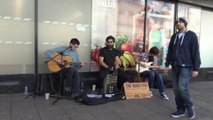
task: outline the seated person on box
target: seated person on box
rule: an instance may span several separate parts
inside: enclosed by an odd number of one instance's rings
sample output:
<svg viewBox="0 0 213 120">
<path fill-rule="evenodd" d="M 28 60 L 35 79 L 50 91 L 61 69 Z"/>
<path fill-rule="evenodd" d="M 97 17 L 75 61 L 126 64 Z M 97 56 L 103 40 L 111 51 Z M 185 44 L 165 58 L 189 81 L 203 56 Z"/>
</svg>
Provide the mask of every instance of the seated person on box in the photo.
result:
<svg viewBox="0 0 213 120">
<path fill-rule="evenodd" d="M 123 83 L 127 81 L 127 77 L 124 70 L 119 67 L 120 66 L 120 62 L 119 57 L 121 54 L 118 50 L 114 48 L 115 38 L 112 36 L 108 36 L 106 39 L 106 47 L 100 49 L 99 62 L 100 65 L 99 78 L 98 88 L 103 89 L 103 86 L 104 80 L 107 75 L 107 74 L 111 74 L 115 71 L 117 74 L 118 79 L 117 80 L 117 86 L 118 90 L 121 90 L 123 85 Z"/>
<path fill-rule="evenodd" d="M 62 83 L 66 82 L 66 85 L 73 89 L 72 90 L 71 93 L 72 93 L 71 97 L 73 98 L 77 98 L 78 99 L 80 95 L 80 78 L 79 74 L 78 69 L 79 68 L 83 66 L 83 63 L 80 63 L 79 60 L 79 55 L 77 51 L 76 51 L 80 44 L 80 41 L 76 38 L 72 38 L 70 41 L 69 46 L 63 46 L 52 49 L 45 52 L 46 57 L 48 57 L 50 61 L 48 62 L 48 66 L 50 70 L 51 71 L 50 67 L 51 69 L 52 67 L 52 72 L 57 72 L 59 75 L 61 72 L 62 81 L 61 81 Z M 70 67 L 66 67 L 66 63 L 67 62 L 72 62 L 72 64 Z M 56 67 L 57 69 L 59 65 L 59 71 L 55 70 Z M 65 64 L 65 67 L 60 67 L 63 66 L 63 64 Z M 68 57 L 72 59 L 69 61 Z M 67 61 L 65 63 L 64 60 Z M 58 55 L 59 53 L 61 55 Z M 62 57 L 63 59 L 63 60 L 61 59 Z M 54 56 L 56 56 L 57 54 L 57 57 Z M 62 53 L 63 51 L 63 55 Z M 69 66 L 68 64 L 67 66 Z M 63 87 L 65 87 L 64 85 Z M 53 58 L 54 57 L 56 58 Z"/>
<path fill-rule="evenodd" d="M 157 80 L 160 96 L 164 99 L 169 100 L 169 99 L 165 93 L 165 89 L 162 77 L 158 72 L 153 69 L 153 68 L 158 69 L 162 69 L 162 67 L 161 66 L 153 65 L 153 62 L 155 65 L 154 57 L 157 57 L 158 56 L 160 52 L 158 48 L 156 47 L 152 47 L 149 51 L 149 53 L 143 53 L 137 58 L 136 62 L 141 65 L 137 65 L 136 67 L 136 70 L 139 69 L 138 72 L 139 72 L 141 77 L 146 77 L 148 79 L 149 87 L 151 91 L 151 96 L 153 95 L 152 92 L 152 91 L 154 87 L 154 80 Z"/>
</svg>

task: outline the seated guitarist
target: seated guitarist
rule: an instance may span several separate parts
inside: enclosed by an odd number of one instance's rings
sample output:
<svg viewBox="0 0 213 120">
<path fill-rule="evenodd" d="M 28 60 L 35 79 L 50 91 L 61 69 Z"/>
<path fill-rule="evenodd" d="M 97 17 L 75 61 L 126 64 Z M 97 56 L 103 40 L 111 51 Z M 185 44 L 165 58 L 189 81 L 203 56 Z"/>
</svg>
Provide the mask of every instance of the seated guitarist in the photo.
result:
<svg viewBox="0 0 213 120">
<path fill-rule="evenodd" d="M 136 61 L 137 61 L 138 64 L 140 64 L 141 68 L 138 69 L 143 69 L 148 67 L 149 69 L 142 72 L 140 74 L 141 77 L 146 77 L 148 79 L 149 87 L 151 90 L 152 91 L 154 87 L 154 80 L 157 80 L 159 91 L 161 97 L 166 100 L 170 100 L 169 99 L 165 93 L 165 89 L 162 77 L 160 74 L 153 69 L 151 68 L 155 68 L 160 69 L 163 67 L 159 66 L 150 66 L 146 63 L 155 63 L 154 57 L 157 57 L 158 56 L 160 52 L 158 48 L 156 47 L 152 47 L 149 51 L 149 53 L 143 53 L 138 57 Z M 151 91 L 151 96 L 153 95 Z"/>
<path fill-rule="evenodd" d="M 80 78 L 79 73 L 77 69 L 81 67 L 84 64 L 78 64 L 75 62 L 79 62 L 79 56 L 77 51 L 76 51 L 80 44 L 79 40 L 76 38 L 72 38 L 70 41 L 69 46 L 64 46 L 52 49 L 53 50 L 47 50 L 44 55 L 50 59 L 57 55 L 57 54 L 61 54 L 61 56 L 67 57 L 67 56 L 71 58 L 70 61 L 62 61 L 62 59 L 56 57 L 52 60 L 57 63 L 58 66 L 60 66 L 60 72 L 57 72 L 60 74 L 61 71 L 62 83 L 66 82 L 66 86 L 68 85 L 69 88 L 71 88 L 70 90 L 72 94 L 71 97 L 74 98 L 79 98 L 80 92 Z M 66 62 L 74 62 L 68 67 L 64 67 L 62 66 L 66 66 Z M 54 54 L 57 53 L 56 55 Z M 64 85 L 63 87 L 65 87 Z M 72 88 L 72 92 L 71 90 Z"/>
</svg>

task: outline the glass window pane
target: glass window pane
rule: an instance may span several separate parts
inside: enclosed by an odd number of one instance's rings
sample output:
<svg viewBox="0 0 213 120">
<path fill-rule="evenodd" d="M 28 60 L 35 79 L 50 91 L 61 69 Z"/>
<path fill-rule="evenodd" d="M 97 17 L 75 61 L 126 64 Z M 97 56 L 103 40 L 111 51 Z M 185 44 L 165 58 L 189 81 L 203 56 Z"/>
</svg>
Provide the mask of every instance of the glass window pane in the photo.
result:
<svg viewBox="0 0 213 120">
<path fill-rule="evenodd" d="M 71 38 L 77 38 L 79 39 L 81 43 L 79 48 L 78 51 L 80 55 L 80 60 L 84 62 L 90 60 L 90 52 L 89 52 L 91 48 L 90 44 L 91 34 L 91 0 L 38 0 L 38 42 L 38 49 L 39 47 L 38 56 L 38 61 L 39 65 L 38 69 L 39 73 L 48 72 L 47 66 L 43 63 L 48 59 L 43 55 L 46 50 L 61 46 L 68 45 Z"/>
<path fill-rule="evenodd" d="M 178 17 L 183 17 L 187 18 L 188 22 L 188 27 L 187 25 L 188 30 L 192 30 L 193 31 L 197 34 L 198 38 L 200 38 L 200 31 L 201 15 L 201 8 L 193 6 L 183 4 L 179 4 L 178 9 Z"/>
<path fill-rule="evenodd" d="M 202 62 L 201 67 L 205 66 L 206 67 L 210 65 L 212 67 L 211 62 L 208 61 L 211 60 L 209 61 L 213 60 L 208 58 L 213 58 L 209 56 L 207 58 L 206 55 L 206 50 L 207 48 L 211 49 L 211 47 L 207 47 L 211 41 L 209 41 L 204 38 L 207 37 L 209 33 L 211 34 L 207 28 L 210 28 L 211 22 L 209 22 L 207 16 L 211 18 L 211 16 L 209 13 L 210 16 L 206 15 L 205 16 L 203 19 L 203 21 L 201 21 L 201 11 L 202 12 L 201 8 L 189 5 L 181 4 L 179 4 L 178 9 L 178 17 L 183 17 L 187 18 L 188 22 L 187 29 L 195 32 L 198 38 L 200 45 L 200 50 L 201 58 Z M 202 34 L 203 36 L 201 38 L 201 28 L 202 30 Z M 208 41 L 208 44 L 206 44 L 207 42 Z M 208 23 L 210 25 L 207 25 Z M 206 22 L 207 24 L 205 24 Z M 205 45 L 205 49 L 204 47 Z M 205 51 L 203 51 L 204 49 Z"/>
<path fill-rule="evenodd" d="M 104 47 L 105 45 L 105 40 L 106 36 L 111 35 L 113 35 L 116 39 L 115 44 L 115 48 L 120 49 L 123 51 L 131 51 L 132 45 L 131 43 L 136 43 L 134 42 L 137 38 L 137 34 L 136 36 L 135 34 L 138 29 L 137 25 L 135 25 L 135 21 L 139 19 L 143 19 L 145 17 L 141 16 L 140 17 L 141 4 L 140 0 L 95 0 L 91 2 L 93 2 L 92 9 L 93 13 L 92 14 L 92 48 L 95 50 L 96 46 L 100 46 Z M 143 23 L 141 23 L 139 27 L 140 31 L 142 29 L 143 31 Z M 130 44 L 125 44 L 128 43 Z"/>
<path fill-rule="evenodd" d="M 164 65 L 166 55 L 168 50 L 168 46 L 170 39 L 170 38 L 173 33 L 173 29 L 174 13 L 174 4 L 164 2 L 153 0 L 149 0 L 148 3 L 147 23 L 146 28 L 146 51 L 149 51 L 150 48 L 154 46 L 158 47 L 162 52 L 162 54 L 158 57 L 160 58 L 158 62 L 159 62 L 160 65 Z"/>
<path fill-rule="evenodd" d="M 0 0 L 0 49 L 1 47 L 0 54 L 0 62 L 1 60 L 0 67 L 0 74 L 17 74 L 34 73 L 34 0 Z"/>
<path fill-rule="evenodd" d="M 112 35 L 115 37 L 117 34 L 117 0 L 93 0 L 92 3 L 92 44 L 91 44 L 93 49 L 97 47 L 97 46 L 101 46 L 104 47 L 105 45 L 105 40 L 106 36 L 111 35 Z"/>
<path fill-rule="evenodd" d="M 201 58 L 202 62 L 201 67 L 213 67 L 213 61 L 212 63 L 213 58 L 213 54 L 212 53 L 213 49 L 212 44 L 213 46 L 212 34 L 212 30 L 213 26 L 212 22 L 213 18 L 213 13 L 210 11 L 204 11 L 203 9 L 202 14 L 201 28 L 200 41 L 200 50 Z"/>
</svg>

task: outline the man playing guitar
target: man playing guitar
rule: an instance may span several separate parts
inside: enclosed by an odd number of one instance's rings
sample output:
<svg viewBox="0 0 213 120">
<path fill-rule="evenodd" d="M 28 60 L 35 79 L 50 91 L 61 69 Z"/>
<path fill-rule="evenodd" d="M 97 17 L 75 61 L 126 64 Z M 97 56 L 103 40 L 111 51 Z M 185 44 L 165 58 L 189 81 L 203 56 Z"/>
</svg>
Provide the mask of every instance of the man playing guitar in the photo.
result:
<svg viewBox="0 0 213 120">
<path fill-rule="evenodd" d="M 154 80 L 157 80 L 158 84 L 159 91 L 160 95 L 162 98 L 167 100 L 169 99 L 165 93 L 164 84 L 162 78 L 162 77 L 159 73 L 154 70 L 155 69 L 163 69 L 163 67 L 161 66 L 157 66 L 157 64 L 155 60 L 155 56 L 156 57 L 158 56 L 160 52 L 158 48 L 156 47 L 152 47 L 149 51 L 149 53 L 143 53 L 136 59 L 137 65 L 136 64 L 136 69 L 139 73 L 141 78 L 142 77 L 146 77 L 148 80 L 150 90 L 152 91 L 154 87 Z M 151 95 L 152 97 L 152 94 Z"/>
<path fill-rule="evenodd" d="M 53 67 L 53 69 L 49 69 L 53 72 L 59 72 L 60 70 L 61 80 L 64 81 L 60 83 L 62 83 L 66 82 L 66 86 L 67 86 L 70 88 L 72 88 L 72 93 L 71 97 L 74 98 L 79 98 L 80 92 L 80 78 L 79 73 L 77 69 L 83 66 L 84 63 L 80 63 L 79 60 L 79 56 L 77 51 L 76 51 L 80 44 L 79 40 L 76 38 L 72 38 L 70 41 L 69 46 L 65 46 L 52 49 L 53 50 L 47 50 L 44 55 L 50 59 L 50 61 L 48 61 L 48 66 L 49 68 Z M 67 67 L 68 63 L 69 62 L 73 63 Z M 68 57 L 67 61 L 63 58 L 65 58 Z M 54 69 L 55 67 L 59 69 Z M 56 66 L 54 67 L 53 66 L 56 64 Z M 59 54 L 61 55 L 56 55 Z M 63 87 L 65 87 L 64 85 Z M 81 64 L 78 64 L 79 63 Z"/>
</svg>

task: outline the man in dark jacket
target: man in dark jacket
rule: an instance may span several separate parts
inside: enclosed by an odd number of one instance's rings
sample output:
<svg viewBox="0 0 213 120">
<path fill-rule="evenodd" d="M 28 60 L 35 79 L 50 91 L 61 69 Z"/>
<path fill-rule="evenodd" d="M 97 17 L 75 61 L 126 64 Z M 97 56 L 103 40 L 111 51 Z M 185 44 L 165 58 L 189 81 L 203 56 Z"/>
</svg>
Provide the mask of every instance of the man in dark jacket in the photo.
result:
<svg viewBox="0 0 213 120">
<path fill-rule="evenodd" d="M 179 31 L 172 35 L 170 42 L 165 65 L 166 66 L 165 71 L 165 73 L 168 73 L 168 66 L 171 65 L 172 67 L 172 73 L 173 89 L 175 96 L 175 100 L 177 108 L 177 111 L 171 114 L 171 116 L 175 118 L 180 117 L 185 115 L 185 110 L 187 109 L 189 118 L 192 119 L 195 117 L 195 112 L 192 101 L 190 96 L 188 87 L 189 81 L 191 77 L 195 77 L 198 75 L 198 71 L 201 63 L 200 56 L 199 48 L 198 39 L 196 35 L 193 31 L 187 30 L 187 25 L 188 23 L 186 19 L 187 18 L 181 17 L 176 21 L 176 27 Z"/>
</svg>

